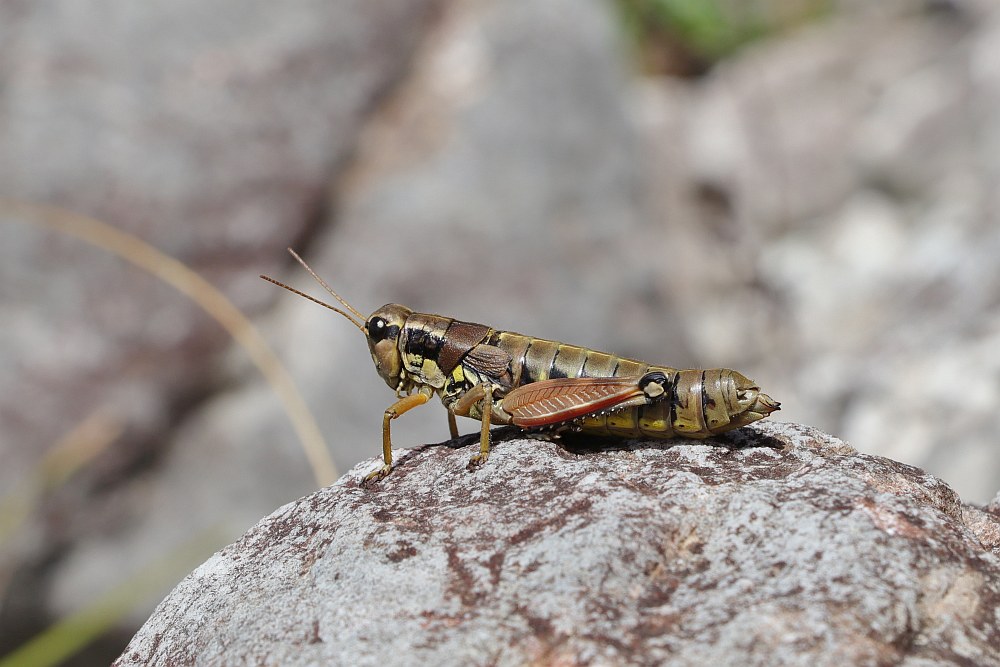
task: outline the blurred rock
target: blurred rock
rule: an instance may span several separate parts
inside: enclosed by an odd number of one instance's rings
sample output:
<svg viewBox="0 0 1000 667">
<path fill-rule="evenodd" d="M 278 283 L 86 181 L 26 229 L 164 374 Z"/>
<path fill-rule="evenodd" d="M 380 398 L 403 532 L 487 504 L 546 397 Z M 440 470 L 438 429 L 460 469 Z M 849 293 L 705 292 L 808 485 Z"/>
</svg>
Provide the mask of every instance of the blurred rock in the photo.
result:
<svg viewBox="0 0 1000 667">
<path fill-rule="evenodd" d="M 284 263 L 283 247 L 305 236 L 325 213 L 329 184 L 356 147 L 359 129 L 378 98 L 401 77 L 436 10 L 436 1 L 294 0 L 290 3 L 161 1 L 137 3 L 105 0 L 84 6 L 60 0 L 0 3 L 0 195 L 61 206 L 97 217 L 152 244 L 200 272 L 246 310 L 258 309 L 278 296 L 255 277 Z M 46 598 L 50 570 L 77 541 L 95 540 L 92 553 L 127 555 L 102 542 L 138 523 L 144 502 L 117 505 L 125 494 L 135 500 L 149 490 L 144 479 L 119 496 L 122 480 L 155 466 L 175 432 L 200 402 L 228 381 L 222 361 L 230 339 L 217 324 L 166 285 L 104 251 L 46 229 L 29 227 L 9 211 L 0 210 L 0 301 L 3 310 L 0 349 L 0 499 L 11 493 L 61 438 L 90 415 L 103 412 L 125 430 L 101 458 L 45 500 L 29 533 L 30 555 L 11 562 L 0 552 L 0 584 L 18 567 L 13 596 L 0 605 L 0 654 L 25 637 L 6 622 L 44 627 L 51 617 Z M 101 558 L 74 572 L 74 587 L 87 589 L 56 614 L 85 605 L 122 574 L 121 560 Z M 275 479 L 292 470 L 300 476 L 298 486 L 284 489 L 281 500 L 297 497 L 311 480 L 301 461 L 274 446 L 266 468 Z M 252 514 L 239 529 L 276 505 L 267 491 L 241 509 Z M 192 477 L 215 455 L 202 449 Z M 206 506 L 226 510 L 216 497 L 206 500 Z M 186 529 L 183 521 L 160 536 Z M 163 486 L 161 500 L 178 493 Z"/>
<path fill-rule="evenodd" d="M 137 9 L 132 3 L 108 0 L 80 9 L 74 2 L 52 1 L 1 5 L 0 192 L 95 216 L 145 240 L 204 274 L 243 307 L 259 307 L 276 295 L 261 288 L 255 275 L 282 262 L 281 248 L 305 234 L 323 210 L 329 180 L 356 145 L 358 129 L 372 103 L 404 70 L 433 8 L 433 2 L 322 2 L 299 0 L 279 6 L 264 2 L 150 2 Z M 118 456 L 128 460 L 148 449 L 211 381 L 212 357 L 227 339 L 219 327 L 166 285 L 79 241 L 20 225 L 4 224 L 0 256 L 0 286 L 5 325 L 0 332 L 0 413 L 5 421 L 0 457 L 15 464 L 0 471 L 0 491 L 51 444 L 98 406 L 110 404 L 135 433 Z M 0 209 L 0 222 L 16 222 Z"/>
<path fill-rule="evenodd" d="M 663 284 L 682 314 L 696 358 L 726 359 L 780 395 L 789 420 L 814 424 L 851 441 L 856 447 L 923 466 L 952 483 L 968 501 L 986 502 L 1000 484 L 1000 457 L 996 456 L 1000 421 L 1000 232 L 996 217 L 1000 177 L 1000 118 L 997 114 L 1000 12 L 993 3 L 961 3 L 961 12 L 930 11 L 924 2 L 866 4 L 783 39 L 765 42 L 721 66 L 699 85 L 649 84 L 640 98 L 641 118 L 653 149 L 652 178 L 667 185 L 655 192 L 662 222 L 677 247 L 678 268 L 700 287 L 684 290 L 664 276 Z"/>
<path fill-rule="evenodd" d="M 963 505 L 949 486 L 911 466 L 858 453 L 838 439 L 796 424 L 763 423 L 723 436 L 716 446 L 680 441 L 623 444 L 618 450 L 568 450 L 545 440 L 501 439 L 488 463 L 471 473 L 466 467 L 471 448 L 425 447 L 401 455 L 395 472 L 376 486 L 359 482 L 378 462 L 368 460 L 335 484 L 278 510 L 193 572 L 160 605 L 115 665 L 250 664 L 580 664 L 992 664 L 1000 660 L 1000 548 L 986 549 L 963 519 Z"/>
</svg>

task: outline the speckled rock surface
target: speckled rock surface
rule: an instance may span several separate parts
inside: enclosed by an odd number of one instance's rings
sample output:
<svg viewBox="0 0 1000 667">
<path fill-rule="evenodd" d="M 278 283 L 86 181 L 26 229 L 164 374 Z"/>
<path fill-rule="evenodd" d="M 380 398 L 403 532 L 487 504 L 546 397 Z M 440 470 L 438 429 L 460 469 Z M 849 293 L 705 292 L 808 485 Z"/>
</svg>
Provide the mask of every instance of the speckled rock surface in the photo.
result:
<svg viewBox="0 0 1000 667">
<path fill-rule="evenodd" d="M 115 664 L 370 664 L 735 664 L 997 664 L 1000 660 L 1000 553 L 996 508 L 965 507 L 949 486 L 915 468 L 857 452 L 843 441 L 795 424 L 763 423 L 708 443 L 629 443 L 603 451 L 498 435 L 494 456 L 480 470 L 466 470 L 473 447 L 428 446 L 402 453 L 395 473 L 376 486 L 359 483 L 375 461 L 364 462 L 334 485 L 281 508 L 194 571 L 161 604 Z"/>
</svg>

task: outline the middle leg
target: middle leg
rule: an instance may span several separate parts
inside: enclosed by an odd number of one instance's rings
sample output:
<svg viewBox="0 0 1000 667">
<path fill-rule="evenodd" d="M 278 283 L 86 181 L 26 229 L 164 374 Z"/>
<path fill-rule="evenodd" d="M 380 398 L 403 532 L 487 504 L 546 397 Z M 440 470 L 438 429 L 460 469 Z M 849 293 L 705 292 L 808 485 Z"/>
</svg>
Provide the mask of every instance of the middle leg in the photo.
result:
<svg viewBox="0 0 1000 667">
<path fill-rule="evenodd" d="M 450 413 L 461 416 L 468 416 L 473 406 L 479 403 L 481 407 L 481 426 L 480 449 L 479 453 L 473 456 L 469 463 L 473 465 L 478 465 L 488 460 L 490 449 L 490 427 L 493 414 L 493 399 L 495 387 L 492 383 L 484 382 L 476 385 L 460 398 L 452 407 Z"/>
</svg>

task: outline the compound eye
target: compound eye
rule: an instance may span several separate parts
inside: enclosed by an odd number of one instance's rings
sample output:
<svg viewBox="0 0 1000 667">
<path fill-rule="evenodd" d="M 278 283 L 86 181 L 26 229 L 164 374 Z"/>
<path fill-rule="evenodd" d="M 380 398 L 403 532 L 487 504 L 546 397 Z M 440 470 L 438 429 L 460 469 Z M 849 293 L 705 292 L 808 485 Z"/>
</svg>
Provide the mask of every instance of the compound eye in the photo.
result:
<svg viewBox="0 0 1000 667">
<path fill-rule="evenodd" d="M 369 339 L 376 343 L 379 342 L 387 337 L 389 328 L 387 323 L 382 317 L 373 317 L 366 325 L 367 332 Z"/>
</svg>

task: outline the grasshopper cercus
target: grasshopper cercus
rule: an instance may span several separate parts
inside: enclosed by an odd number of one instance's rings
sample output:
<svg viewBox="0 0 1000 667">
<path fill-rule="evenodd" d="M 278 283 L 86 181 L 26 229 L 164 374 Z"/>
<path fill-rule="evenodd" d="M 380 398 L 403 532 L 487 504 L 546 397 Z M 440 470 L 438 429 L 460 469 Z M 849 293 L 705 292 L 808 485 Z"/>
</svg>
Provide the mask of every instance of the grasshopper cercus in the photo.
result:
<svg viewBox="0 0 1000 667">
<path fill-rule="evenodd" d="M 455 415 L 481 420 L 480 449 L 470 463 L 483 463 L 490 453 L 490 424 L 514 425 L 526 429 L 566 429 L 622 438 L 704 438 L 752 423 L 779 409 L 780 405 L 742 374 L 729 369 L 681 370 L 646 363 L 551 340 L 536 338 L 438 315 L 417 313 L 402 305 L 388 303 L 366 318 L 335 292 L 290 248 L 289 252 L 348 312 L 330 305 L 264 275 L 260 277 L 341 314 L 365 334 L 378 373 L 396 393 L 398 400 L 385 410 L 383 421 L 383 466 L 365 478 L 377 480 L 388 474 L 393 466 L 389 422 L 438 394 L 447 410 L 451 436 L 458 437 Z"/>
</svg>

